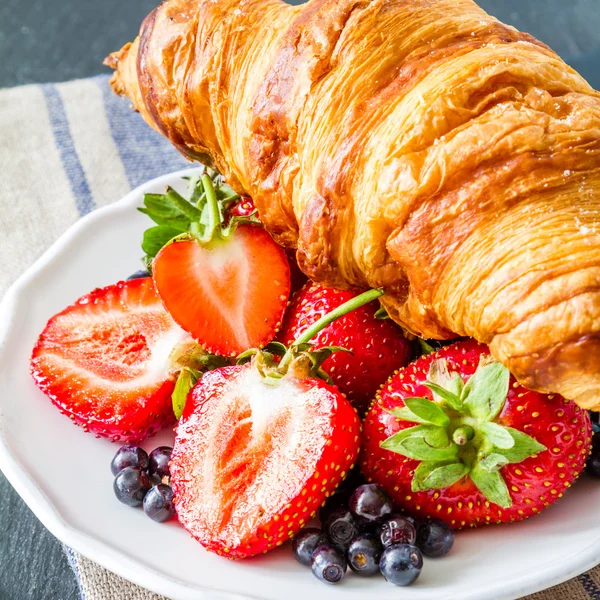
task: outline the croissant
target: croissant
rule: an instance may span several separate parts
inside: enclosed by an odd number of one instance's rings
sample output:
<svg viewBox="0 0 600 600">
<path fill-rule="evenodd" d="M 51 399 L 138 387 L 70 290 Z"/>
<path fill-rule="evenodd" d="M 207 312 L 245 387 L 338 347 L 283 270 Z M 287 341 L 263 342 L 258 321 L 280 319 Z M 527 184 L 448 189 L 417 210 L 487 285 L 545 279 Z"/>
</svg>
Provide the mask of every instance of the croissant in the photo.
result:
<svg viewBox="0 0 600 600">
<path fill-rule="evenodd" d="M 411 333 L 427 338 L 470 336 L 489 345 L 493 354 L 529 389 L 561 394 L 586 408 L 600 408 L 600 95 L 543 43 L 492 18 L 470 0 L 312 0 L 301 6 L 290 6 L 278 0 L 167 0 L 144 20 L 139 38 L 106 60 L 116 70 L 111 83 L 116 92 L 129 97 L 144 119 L 191 159 L 201 161 L 221 171 L 234 188 L 253 197 L 266 228 L 283 245 L 296 248 L 299 265 L 314 281 L 343 288 L 384 287 L 383 302 L 392 318 Z"/>
</svg>

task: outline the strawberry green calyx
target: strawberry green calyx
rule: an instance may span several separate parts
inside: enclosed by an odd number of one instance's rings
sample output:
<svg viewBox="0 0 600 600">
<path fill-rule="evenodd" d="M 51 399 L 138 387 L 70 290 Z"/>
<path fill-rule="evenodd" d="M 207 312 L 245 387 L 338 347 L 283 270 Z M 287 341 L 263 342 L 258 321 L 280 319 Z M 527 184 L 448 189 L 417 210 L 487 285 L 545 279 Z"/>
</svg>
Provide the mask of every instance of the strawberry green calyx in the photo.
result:
<svg viewBox="0 0 600 600">
<path fill-rule="evenodd" d="M 252 359 L 266 381 L 270 380 L 274 383 L 285 376 L 289 372 L 293 372 L 295 376 L 312 377 L 319 377 L 331 384 L 331 379 L 320 366 L 335 352 L 350 352 L 346 349 L 338 346 L 322 347 L 315 350 L 310 341 L 330 324 L 336 320 L 357 309 L 381 297 L 385 292 L 381 289 L 371 289 L 355 297 L 336 308 L 322 317 L 307 329 L 289 348 L 278 342 L 272 342 L 263 350 L 251 349 L 238 356 L 238 363 L 243 363 Z M 279 361 L 274 357 L 280 357 Z"/>
<path fill-rule="evenodd" d="M 230 359 L 208 353 L 194 342 L 185 342 L 175 348 L 170 357 L 170 361 L 173 373 L 177 374 L 177 379 L 175 387 L 172 394 L 172 401 L 173 411 L 177 420 L 181 417 L 189 391 L 193 388 L 204 372 L 212 370 L 232 364 Z"/>
<path fill-rule="evenodd" d="M 508 395 L 510 374 L 507 368 L 487 357 L 480 364 L 474 375 L 465 382 L 457 372 L 449 373 L 447 362 L 442 359 L 435 360 L 431 365 L 426 386 L 432 391 L 433 401 L 427 398 L 406 398 L 404 407 L 388 411 L 397 419 L 419 424 L 398 432 L 381 443 L 381 447 L 420 462 L 414 473 L 411 489 L 415 492 L 449 487 L 468 476 L 487 500 L 504 508 L 511 507 L 512 501 L 500 469 L 508 464 L 518 463 L 547 449 L 544 445 L 522 432 L 495 421 L 503 409 Z"/>
<path fill-rule="evenodd" d="M 221 175 L 210 169 L 205 169 L 201 174 L 187 178 L 188 184 L 185 197 L 169 186 L 164 194 L 149 193 L 144 195 L 144 206 L 137 209 L 152 219 L 156 225 L 145 231 L 142 243 L 142 248 L 146 255 L 143 261 L 147 267 L 151 267 L 152 260 L 164 246 L 175 240 L 195 238 L 199 243 L 208 244 L 214 239 L 228 237 L 241 222 L 259 223 L 255 214 L 245 217 L 235 217 L 228 220 L 228 211 L 240 197 L 232 188 L 225 183 Z"/>
</svg>

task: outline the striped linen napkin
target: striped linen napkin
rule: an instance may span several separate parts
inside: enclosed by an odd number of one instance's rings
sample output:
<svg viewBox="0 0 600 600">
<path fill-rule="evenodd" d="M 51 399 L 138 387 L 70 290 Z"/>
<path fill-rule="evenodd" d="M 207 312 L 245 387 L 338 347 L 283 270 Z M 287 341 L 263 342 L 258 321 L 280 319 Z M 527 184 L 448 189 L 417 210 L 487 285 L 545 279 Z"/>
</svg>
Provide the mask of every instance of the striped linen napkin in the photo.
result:
<svg viewBox="0 0 600 600">
<path fill-rule="evenodd" d="M 54 85 L 47 84 L 0 90 L 0 248 L 0 297 L 9 285 L 71 225 L 80 217 L 99 207 L 120 199 L 130 190 L 152 178 L 189 166 L 167 141 L 153 131 L 130 109 L 129 102 L 113 96 L 105 76 Z M 111 573 L 66 547 L 67 557 L 77 579 L 83 600 L 166 600 Z M 555 588 L 530 596 L 527 600 L 600 600 L 600 566 L 591 571 Z M 28 244 L 19 243 L 27 238 Z"/>
</svg>

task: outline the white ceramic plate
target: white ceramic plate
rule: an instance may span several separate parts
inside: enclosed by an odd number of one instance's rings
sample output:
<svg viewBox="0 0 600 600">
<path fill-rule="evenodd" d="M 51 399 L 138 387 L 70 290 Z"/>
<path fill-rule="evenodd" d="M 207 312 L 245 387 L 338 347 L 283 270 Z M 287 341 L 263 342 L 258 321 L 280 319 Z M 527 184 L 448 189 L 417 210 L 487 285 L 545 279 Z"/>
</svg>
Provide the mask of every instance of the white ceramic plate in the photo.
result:
<svg viewBox="0 0 600 600">
<path fill-rule="evenodd" d="M 117 446 L 85 433 L 60 414 L 33 384 L 28 369 L 30 350 L 49 317 L 95 287 L 111 284 L 139 268 L 141 234 L 150 222 L 134 208 L 141 205 L 143 192 L 162 192 L 166 184 L 182 190 L 181 172 L 153 180 L 114 205 L 97 211 L 78 222 L 11 288 L 0 306 L 0 468 L 44 525 L 60 540 L 119 575 L 174 600 L 224 599 L 312 600 L 359 599 L 452 600 L 517 598 L 571 578 L 600 563 L 600 483 L 581 480 L 558 504 L 533 520 L 518 525 L 487 528 L 459 534 L 452 554 L 443 560 L 427 560 L 417 585 L 400 590 L 384 582 L 382 578 L 364 579 L 349 575 L 340 586 L 324 586 L 294 560 L 287 546 L 265 557 L 234 563 L 205 552 L 176 522 L 160 525 L 149 520 L 142 512 L 122 505 L 114 498 L 109 464 Z M 172 433 L 164 433 L 146 443 L 147 450 L 172 440 Z"/>
</svg>

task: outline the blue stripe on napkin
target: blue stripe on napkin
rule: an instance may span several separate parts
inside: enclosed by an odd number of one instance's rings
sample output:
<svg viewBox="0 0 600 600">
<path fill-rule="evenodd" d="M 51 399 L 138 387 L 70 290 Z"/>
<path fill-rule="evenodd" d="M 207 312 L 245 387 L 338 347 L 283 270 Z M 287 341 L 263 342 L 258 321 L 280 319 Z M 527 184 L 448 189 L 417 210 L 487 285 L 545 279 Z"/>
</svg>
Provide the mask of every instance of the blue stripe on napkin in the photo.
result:
<svg viewBox="0 0 600 600">
<path fill-rule="evenodd" d="M 86 176 L 73 141 L 63 102 L 55 85 L 51 84 L 43 84 L 41 88 L 45 98 L 55 141 L 61 157 L 62 163 L 76 201 L 77 209 L 80 215 L 84 216 L 96 208 Z"/>
<path fill-rule="evenodd" d="M 600 589 L 589 574 L 586 573 L 579 576 L 578 579 L 581 584 L 591 600 L 600 600 Z"/>
<path fill-rule="evenodd" d="M 113 138 L 116 144 L 130 184 L 134 188 L 158 176 L 192 166 L 171 144 L 171 143 L 145 123 L 140 115 L 134 112 L 128 99 L 118 97 L 112 92 L 106 76 L 101 76 L 94 79 L 102 90 L 106 114 Z"/>
</svg>

